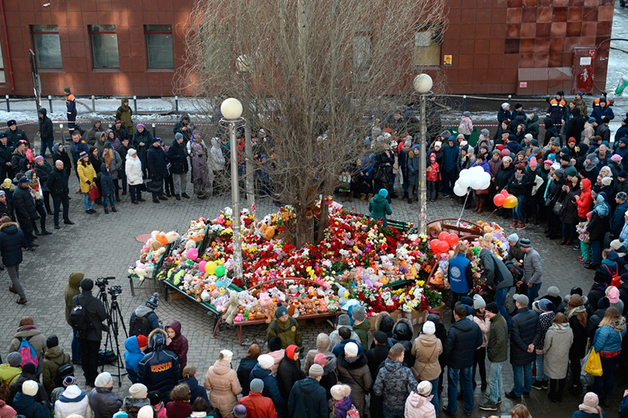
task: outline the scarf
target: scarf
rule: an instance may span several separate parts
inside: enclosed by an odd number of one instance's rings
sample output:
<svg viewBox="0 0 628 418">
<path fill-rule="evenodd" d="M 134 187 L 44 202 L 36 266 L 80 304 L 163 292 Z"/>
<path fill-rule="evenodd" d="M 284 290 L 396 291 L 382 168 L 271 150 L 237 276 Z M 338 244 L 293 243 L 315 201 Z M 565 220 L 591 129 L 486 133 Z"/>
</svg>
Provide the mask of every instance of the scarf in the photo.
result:
<svg viewBox="0 0 628 418">
<path fill-rule="evenodd" d="M 600 217 L 604 217 L 608 216 L 610 210 L 608 205 L 602 195 L 598 195 L 596 200 L 596 204 L 594 210 L 595 211 L 597 212 Z"/>
<path fill-rule="evenodd" d="M 519 173 L 517 170 L 515 173 L 515 177 L 518 182 L 521 182 L 523 178 L 524 174 L 523 173 Z"/>
<path fill-rule="evenodd" d="M 581 313 L 586 312 L 586 309 L 583 304 L 582 306 L 579 306 L 567 311 L 567 316 L 568 320 L 575 316 L 579 315 Z"/>
<path fill-rule="evenodd" d="M 585 167 L 584 167 L 587 172 L 591 171 L 599 164 L 599 160 L 596 156 L 589 164 L 585 164 Z"/>
<path fill-rule="evenodd" d="M 598 405 L 595 407 L 587 405 L 583 403 L 578 406 L 579 410 L 587 413 L 599 415 L 601 416 L 601 410 Z"/>
<path fill-rule="evenodd" d="M 613 329 L 619 332 L 621 332 L 625 330 L 626 328 L 626 322 L 625 318 L 621 317 L 618 319 L 617 319 L 611 324 L 610 325 Z"/>
</svg>

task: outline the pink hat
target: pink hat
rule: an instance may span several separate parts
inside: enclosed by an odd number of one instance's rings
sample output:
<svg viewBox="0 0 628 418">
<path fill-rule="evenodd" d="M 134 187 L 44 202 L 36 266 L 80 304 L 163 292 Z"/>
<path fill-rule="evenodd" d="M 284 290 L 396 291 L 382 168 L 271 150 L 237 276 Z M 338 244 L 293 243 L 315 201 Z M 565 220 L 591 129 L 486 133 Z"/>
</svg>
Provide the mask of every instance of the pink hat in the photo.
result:
<svg viewBox="0 0 628 418">
<path fill-rule="evenodd" d="M 509 149 L 508 148 L 504 148 L 501 152 L 502 157 L 506 156 L 510 156 L 511 153 Z"/>
<path fill-rule="evenodd" d="M 538 167 L 538 163 L 537 162 L 536 157 L 532 156 L 530 159 L 529 164 L 530 168 L 535 169 Z"/>
<path fill-rule="evenodd" d="M 613 161 L 617 162 L 621 162 L 622 161 L 622 157 L 618 154 L 613 154 L 610 159 Z"/>
<path fill-rule="evenodd" d="M 550 165 L 550 166 L 554 164 L 554 162 L 552 160 L 548 159 L 544 161 L 545 166 L 546 165 Z"/>
<path fill-rule="evenodd" d="M 606 291 L 606 295 L 610 303 L 613 304 L 618 303 L 620 299 L 620 293 L 618 289 L 614 286 L 609 286 Z"/>
<path fill-rule="evenodd" d="M 314 363 L 323 366 L 325 366 L 327 362 L 327 358 L 326 358 L 325 354 L 321 353 L 317 353 L 314 359 Z"/>
</svg>

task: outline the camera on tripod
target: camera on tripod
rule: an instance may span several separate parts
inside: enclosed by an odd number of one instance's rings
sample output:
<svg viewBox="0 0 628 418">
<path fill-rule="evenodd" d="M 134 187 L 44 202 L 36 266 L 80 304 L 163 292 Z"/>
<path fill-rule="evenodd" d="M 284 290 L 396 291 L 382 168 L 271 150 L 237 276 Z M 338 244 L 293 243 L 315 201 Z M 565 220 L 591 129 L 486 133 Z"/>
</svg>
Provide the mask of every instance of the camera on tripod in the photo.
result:
<svg viewBox="0 0 628 418">
<path fill-rule="evenodd" d="M 118 295 L 122 293 L 122 287 L 119 285 L 113 285 L 115 286 L 110 286 L 107 291 L 111 295 L 112 299 L 115 299 Z"/>
<path fill-rule="evenodd" d="M 103 277 L 97 278 L 95 283 L 99 288 L 101 292 L 104 292 L 106 287 L 109 283 L 110 280 L 115 280 L 115 277 L 111 276 L 107 277 Z"/>
</svg>

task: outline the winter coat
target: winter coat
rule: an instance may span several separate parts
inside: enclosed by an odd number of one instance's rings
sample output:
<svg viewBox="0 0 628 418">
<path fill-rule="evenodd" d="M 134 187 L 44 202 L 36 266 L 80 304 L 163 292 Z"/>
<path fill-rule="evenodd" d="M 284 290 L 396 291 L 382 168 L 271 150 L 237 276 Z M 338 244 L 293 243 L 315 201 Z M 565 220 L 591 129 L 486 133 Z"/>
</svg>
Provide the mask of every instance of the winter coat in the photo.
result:
<svg viewBox="0 0 628 418">
<path fill-rule="evenodd" d="M 174 140 L 169 148 L 167 153 L 167 157 L 171 165 L 170 173 L 176 174 L 180 174 L 187 173 L 189 169 L 185 150 L 183 145 Z"/>
<path fill-rule="evenodd" d="M 49 396 L 53 392 L 51 391 L 58 386 L 54 383 L 57 377 L 59 367 L 66 363 L 72 364 L 70 355 L 64 352 L 62 347 L 57 345 L 46 350 L 45 357 L 43 364 L 43 371 L 42 375 L 43 379 L 43 383 Z"/>
<path fill-rule="evenodd" d="M 562 119 L 564 112 L 566 103 L 562 99 L 559 101 L 554 98 L 550 102 L 548 107 L 546 111 L 546 116 L 551 119 L 554 125 L 562 125 Z"/>
<path fill-rule="evenodd" d="M 301 329 L 296 319 L 289 317 L 288 321 L 284 323 L 276 319 L 271 322 L 267 329 L 267 341 L 274 337 L 279 337 L 282 341 L 282 348 L 285 349 L 292 344 L 302 347 Z"/>
<path fill-rule="evenodd" d="M 410 393 L 415 390 L 418 384 L 412 373 L 411 369 L 404 366 L 401 362 L 388 358 L 380 369 L 373 387 L 373 393 L 378 396 L 383 396 L 383 403 L 384 407 L 390 410 L 399 411 L 405 409 L 405 400 Z"/>
<path fill-rule="evenodd" d="M 143 406 L 150 405 L 150 401 L 146 398 L 134 398 L 130 396 L 124 397 L 122 408 L 121 410 L 113 415 L 113 418 L 137 418 L 138 412 Z"/>
<path fill-rule="evenodd" d="M 614 352 L 621 351 L 621 342 L 626 333 L 625 319 L 621 318 L 624 327 L 619 330 L 614 326 L 606 325 L 600 327 L 596 330 L 592 345 L 598 353 L 609 352 Z"/>
<path fill-rule="evenodd" d="M 505 362 L 508 358 L 508 328 L 506 320 L 501 314 L 497 314 L 490 320 L 491 324 L 488 338 L 487 349 L 487 356 L 490 362 Z"/>
<path fill-rule="evenodd" d="M 592 202 L 591 185 L 591 181 L 587 179 L 583 179 L 581 182 L 582 189 L 578 199 L 576 199 L 576 204 L 578 212 L 578 216 L 581 218 L 586 218 L 587 214 L 591 209 Z M 622 214 L 622 221 L 623 219 L 623 212 Z"/>
<path fill-rule="evenodd" d="M 524 173 L 519 181 L 516 177 L 516 173 L 514 173 L 510 178 L 507 189 L 510 193 L 516 196 L 525 196 L 526 194 L 528 176 Z"/>
<path fill-rule="evenodd" d="M 569 363 L 569 354 L 570 348 L 573 342 L 573 332 L 568 324 L 553 324 L 547 332 L 543 349 L 544 357 L 544 374 L 551 379 L 562 379 L 566 377 Z"/>
<path fill-rule="evenodd" d="M 525 284 L 535 284 L 542 283 L 542 276 L 543 272 L 541 259 L 539 254 L 534 248 L 530 248 L 530 250 L 525 254 L 524 259 L 523 265 L 524 269 L 524 275 L 523 280 Z"/>
<path fill-rule="evenodd" d="M 538 314 L 526 307 L 517 310 L 515 315 L 511 320 L 510 347 L 510 363 L 514 366 L 522 366 L 535 361 L 536 355 L 534 349 L 531 354 L 527 352 L 529 344 L 537 344 L 539 337 L 537 330 L 539 319 Z"/>
<path fill-rule="evenodd" d="M 128 99 L 122 97 L 121 102 L 121 106 L 117 109 L 116 114 L 116 119 L 120 120 L 127 132 L 133 132 L 133 124 L 132 119 L 133 111 L 128 105 L 125 105 L 125 99 L 128 103 Z"/>
<path fill-rule="evenodd" d="M 111 173 L 107 170 L 107 166 L 104 162 L 101 166 L 101 170 L 98 176 L 101 186 L 101 192 L 103 196 L 113 196 L 115 192 L 115 185 Z"/>
<path fill-rule="evenodd" d="M 515 172 L 514 165 L 512 164 L 508 167 L 506 167 L 502 164 L 497 172 L 495 176 L 495 184 L 497 188 L 501 191 L 502 189 L 506 188 Z"/>
<path fill-rule="evenodd" d="M 473 322 L 479 327 L 482 333 L 482 342 L 481 347 L 485 348 L 487 344 L 488 340 L 488 332 L 489 334 L 491 324 L 489 319 L 486 317 L 480 317 L 480 312 L 474 312 L 474 314 L 472 317 Z"/>
<path fill-rule="evenodd" d="M 289 417 L 327 418 L 329 415 L 329 410 L 325 394 L 325 390 L 321 387 L 318 381 L 310 377 L 308 377 L 295 383 L 290 393 L 288 403 Z"/>
<path fill-rule="evenodd" d="M 148 150 L 152 147 L 153 137 L 151 133 L 145 128 L 142 133 L 136 130 L 133 136 L 132 145 L 137 151 L 138 156 L 144 165 L 146 162 L 147 154 Z M 140 143 L 144 143 L 144 145 L 140 145 Z"/>
<path fill-rule="evenodd" d="M 97 178 L 96 172 L 94 168 L 91 163 L 87 163 L 79 162 L 77 166 L 77 171 L 79 176 L 80 184 L 80 189 L 82 193 L 88 193 L 90 189 L 90 184 Z"/>
<path fill-rule="evenodd" d="M 280 363 L 277 372 L 277 380 L 279 391 L 283 399 L 288 399 L 292 386 L 298 381 L 305 378 L 306 375 L 295 360 L 290 359 L 289 357 L 285 356 Z M 284 410 L 287 414 L 287 406 L 284 404 Z"/>
<path fill-rule="evenodd" d="M 246 397 L 249 393 L 250 377 L 250 373 L 257 363 L 257 359 L 245 357 L 240 360 L 240 362 L 236 372 L 239 381 L 242 388 L 242 395 Z"/>
<path fill-rule="evenodd" d="M 360 323 L 355 322 L 353 326 L 353 330 L 359 337 L 358 343 L 363 347 L 368 347 L 368 335 L 371 325 L 368 320 L 365 320 Z"/>
<path fill-rule="evenodd" d="M 593 109 L 591 116 L 596 119 L 598 126 L 602 125 L 605 121 L 609 121 L 614 119 L 614 114 L 612 108 L 607 105 L 603 108 L 598 106 Z"/>
<path fill-rule="evenodd" d="M 406 166 L 408 171 L 408 186 L 417 186 L 419 181 L 420 160 L 420 156 L 413 153 L 409 155 Z"/>
<path fill-rule="evenodd" d="M 143 184 L 142 167 L 142 163 L 139 157 L 133 157 L 129 156 L 126 160 L 125 165 L 125 172 L 127 179 L 128 185 L 139 185 Z"/>
<path fill-rule="evenodd" d="M 358 348 L 358 353 L 361 354 L 365 354 L 365 351 L 357 339 L 350 338 L 350 339 L 345 340 L 341 340 L 338 345 L 337 345 L 332 349 L 332 353 L 337 357 L 339 357 L 344 351 L 345 346 L 350 342 L 357 344 Z"/>
<path fill-rule="evenodd" d="M 95 145 L 97 140 L 100 136 L 100 133 L 104 132 L 103 131 L 102 122 L 99 127 L 96 127 L 96 123 L 101 123 L 100 119 L 92 119 L 92 125 L 85 135 L 85 141 L 88 145 L 93 146 Z"/>
<path fill-rule="evenodd" d="M 337 364 L 338 378 L 339 381 L 351 387 L 351 400 L 358 410 L 361 416 L 365 416 L 365 410 L 366 406 L 365 397 L 371 390 L 373 383 L 371 375 L 368 366 L 368 360 L 364 354 L 360 354 L 356 357 L 347 357 L 343 352 L 338 358 Z"/>
<path fill-rule="evenodd" d="M 346 418 L 347 412 L 351 409 L 353 405 L 350 397 L 346 397 L 342 399 L 337 401 L 335 399 L 331 402 L 332 412 L 333 418 Z"/>
<path fill-rule="evenodd" d="M 79 415 L 85 418 L 91 418 L 92 412 L 87 394 L 76 385 L 69 385 L 56 402 L 54 406 L 55 418 L 65 418 L 71 415 Z"/>
<path fill-rule="evenodd" d="M 477 324 L 475 324 L 471 318 L 467 317 L 454 323 L 448 333 L 444 346 L 444 354 L 447 361 L 447 366 L 456 370 L 472 367 L 475 350 L 481 346 L 482 342 L 482 333 Z"/>
<path fill-rule="evenodd" d="M 417 392 L 413 391 L 408 397 L 405 404 L 405 409 L 404 418 L 436 418 L 436 413 L 435 408 L 431 401 L 432 396 L 426 397 L 421 395 Z"/>
<path fill-rule="evenodd" d="M 43 403 L 48 401 L 48 397 L 45 389 L 43 385 L 39 381 L 38 375 L 22 372 L 13 382 L 9 387 L 9 393 L 7 403 L 12 406 L 15 398 L 17 394 L 22 393 L 22 386 L 25 381 L 30 380 L 36 381 L 38 385 L 38 389 L 37 393 L 35 397 L 37 402 Z"/>
<path fill-rule="evenodd" d="M 360 336 L 354 331 L 352 326 L 346 325 L 337 325 L 335 330 L 330 333 L 329 338 L 331 352 L 337 346 L 343 344 L 338 333 L 339 329 L 343 327 L 349 328 L 351 330 L 351 334 L 350 339 L 359 345 L 358 349 L 362 348 L 360 342 Z M 344 347 L 345 342 L 343 345 L 343 351 Z M 312 362 L 314 360 L 312 357 Z M 318 343 L 317 346 L 318 348 Z"/>
<path fill-rule="evenodd" d="M 605 411 L 601 411 L 602 415 L 601 417 L 598 413 L 593 414 L 578 410 L 573 413 L 571 417 L 572 418 L 608 418 L 608 417 Z M 625 417 L 622 415 L 620 415 L 620 418 L 621 418 Z"/>
<path fill-rule="evenodd" d="M 250 393 L 249 395 L 241 398 L 238 403 L 245 406 L 247 411 L 247 418 L 277 418 L 277 412 L 271 399 L 261 395 L 260 393 Z"/>
<path fill-rule="evenodd" d="M 196 377 L 190 377 L 179 380 L 179 384 L 183 384 L 183 383 L 187 384 L 190 389 L 191 394 L 189 402 L 192 406 L 197 398 L 201 398 L 205 400 L 209 406 L 211 405 L 206 389 L 200 385 Z"/>
<path fill-rule="evenodd" d="M 461 118 L 461 121 L 458 127 L 458 134 L 466 135 L 470 135 L 473 131 L 473 124 L 472 119 L 468 117 L 463 115 Z"/>
<path fill-rule="evenodd" d="M 130 316 L 129 325 L 129 329 L 131 324 L 136 316 L 144 317 L 148 320 L 150 331 L 151 332 L 156 329 L 162 329 L 159 319 L 153 309 L 145 305 L 140 305 L 134 310 Z"/>
<path fill-rule="evenodd" d="M 587 226 L 587 231 L 589 232 L 590 240 L 593 241 L 600 241 L 604 239 L 606 232 L 609 232 L 610 228 L 609 215 L 602 217 L 600 216 L 597 211 L 593 211 L 591 218 Z"/>
<path fill-rule="evenodd" d="M 8 140 L 8 142 L 13 144 L 16 146 L 21 141 L 25 141 L 31 149 L 31 145 L 26 134 L 24 130 L 23 130 L 18 127 L 14 131 L 10 129 L 10 128 L 5 131 L 5 134 Z"/>
<path fill-rule="evenodd" d="M 169 401 L 166 405 L 167 414 L 168 418 L 186 418 L 190 416 L 192 412 L 192 404 L 188 401 Z"/>
<path fill-rule="evenodd" d="M 162 400 L 169 400 L 169 395 L 171 391 L 177 383 L 180 375 L 180 369 L 178 357 L 173 353 L 165 349 L 166 332 L 160 329 L 155 329 L 149 335 L 149 343 L 152 351 L 144 356 L 138 364 L 138 380 L 148 387 L 148 391 L 158 391 Z"/>
<path fill-rule="evenodd" d="M 147 166 L 149 174 L 152 179 L 158 179 L 162 180 L 168 177 L 169 174 L 167 169 L 166 162 L 166 154 L 160 146 L 156 147 L 151 145 L 147 152 Z"/>
<path fill-rule="evenodd" d="M 23 222 L 27 220 L 36 220 L 40 218 L 36 210 L 34 199 L 28 187 L 24 188 L 16 185 L 13 195 L 13 205 L 18 221 Z"/>
<path fill-rule="evenodd" d="M 500 124 L 504 121 L 508 121 L 509 122 L 513 120 L 513 115 L 511 111 L 510 110 L 506 111 L 500 107 L 497 114 L 497 119 L 499 124 Z"/>
<path fill-rule="evenodd" d="M 569 353 L 569 358 L 577 358 L 581 359 L 585 356 L 588 340 L 586 327 L 581 324 L 578 318 L 578 309 L 576 308 L 573 313 L 570 311 L 564 312 L 567 316 L 573 335 L 573 341 Z M 581 312 L 587 312 L 583 305 Z"/>
<path fill-rule="evenodd" d="M 20 367 L 12 367 L 6 363 L 4 364 L 0 364 L 0 385 L 4 383 L 9 386 L 16 381 L 17 378 L 21 375 L 22 371 Z"/>
<path fill-rule="evenodd" d="M 16 394 L 15 398 L 12 403 L 12 407 L 14 408 L 18 415 L 24 416 L 26 418 L 50 418 L 50 412 L 40 403 L 36 401 L 35 397 L 27 395 L 21 392 Z"/>
<path fill-rule="evenodd" d="M 93 412 L 93 418 L 111 418 L 118 411 L 119 411 L 123 404 L 123 399 L 118 395 L 112 391 L 112 388 L 106 388 L 99 387 L 92 389 L 89 395 L 89 404 Z"/>
<path fill-rule="evenodd" d="M 616 238 L 618 238 L 625 223 L 624 215 L 627 210 L 628 212 L 628 200 L 617 206 L 611 218 L 610 223 L 610 233 Z"/>
<path fill-rule="evenodd" d="M 22 247 L 25 246 L 26 242 L 24 234 L 21 229 L 18 229 L 17 223 L 11 222 L 0 225 L 0 251 L 4 265 L 10 267 L 18 265 L 23 261 L 23 256 Z"/>
<path fill-rule="evenodd" d="M 80 294 L 74 297 L 72 301 L 72 306 L 75 306 L 79 304 L 87 311 L 91 325 L 89 331 L 80 335 L 79 338 L 83 340 L 94 341 L 101 341 L 103 331 L 106 331 L 106 326 L 103 326 L 102 322 L 107 318 L 107 315 L 103 303 L 92 295 L 91 291 L 87 291 L 83 290 Z"/>
<path fill-rule="evenodd" d="M 131 336 L 124 341 L 125 352 L 124 355 L 125 365 L 127 372 L 128 376 L 132 383 L 139 383 L 137 375 L 138 365 L 144 356 L 144 353 L 140 349 L 136 336 Z"/>
<path fill-rule="evenodd" d="M 450 146 L 448 141 L 447 143 L 443 148 L 443 163 L 441 166 L 444 172 L 451 174 L 456 174 L 457 170 L 456 165 L 459 153 L 459 147 L 456 145 Z"/>
<path fill-rule="evenodd" d="M 392 210 L 387 199 L 381 195 L 377 194 L 369 201 L 369 207 L 370 215 L 372 218 L 384 220 L 382 221 L 385 228 L 387 225 L 387 219 L 386 215 L 392 215 Z"/>
<path fill-rule="evenodd" d="M 415 357 L 414 365 L 411 368 L 414 376 L 417 381 L 427 380 L 430 381 L 434 380 L 441 374 L 441 367 L 438 360 L 440 355 L 443 351 L 442 342 L 434 335 L 420 334 L 414 341 L 412 349 L 412 353 Z"/>
<path fill-rule="evenodd" d="M 222 360 L 217 360 L 213 366 L 210 366 L 205 377 L 204 388 L 210 391 L 210 404 L 218 408 L 223 417 L 230 417 L 233 409 L 237 403 L 237 396 L 241 393 L 242 389 L 238 380 L 236 372 L 232 368 L 230 363 Z"/>
<path fill-rule="evenodd" d="M 573 117 L 570 121 L 565 134 L 567 140 L 572 137 L 576 139 L 577 143 L 580 143 L 582 135 L 585 125 L 585 119 L 581 115 L 580 109 L 574 108 L 572 112 Z"/>
<path fill-rule="evenodd" d="M 187 338 L 181 334 L 181 322 L 173 320 L 167 324 L 165 328 L 169 328 L 173 329 L 175 333 L 175 337 L 171 340 L 170 344 L 166 346 L 166 348 L 176 354 L 179 359 L 179 362 L 181 371 L 185 368 L 187 364 L 188 342 Z"/>
<path fill-rule="evenodd" d="M 381 365 L 383 364 L 388 355 L 390 347 L 386 344 L 379 344 L 374 346 L 366 352 L 366 356 L 368 361 L 368 365 L 371 375 L 373 381 L 375 381 Z"/>
<path fill-rule="evenodd" d="M 49 177 L 53 170 L 52 166 L 48 162 L 47 160 L 44 160 L 43 165 L 35 164 L 35 170 L 43 191 L 50 191 L 47 184 Z"/>
<path fill-rule="evenodd" d="M 263 380 L 264 384 L 262 395 L 270 398 L 273 402 L 277 411 L 282 411 L 285 401 L 281 395 L 279 389 L 277 379 L 271 375 L 271 371 L 267 369 L 263 369 L 258 363 L 253 369 L 250 376 L 250 381 L 256 378 Z"/>
<path fill-rule="evenodd" d="M 49 142 L 54 141 L 53 125 L 51 119 L 47 115 L 47 111 L 44 107 L 39 110 L 40 117 L 39 115 L 39 131 L 41 140 L 45 142 Z"/>
<path fill-rule="evenodd" d="M 225 164 L 225 159 L 223 154 L 220 148 L 220 144 L 218 138 L 213 138 L 211 141 L 212 145 L 211 149 L 209 153 L 209 160 L 210 166 L 213 171 L 223 171 Z"/>
<path fill-rule="evenodd" d="M 80 288 L 80 284 L 81 280 L 85 277 L 83 273 L 75 272 L 70 274 L 68 282 L 65 289 L 65 313 L 66 321 L 68 325 L 72 326 L 70 319 L 70 315 L 73 305 L 72 301 L 73 301 L 74 296 L 78 296 L 81 292 Z"/>
<path fill-rule="evenodd" d="M 46 337 L 33 325 L 25 325 L 18 328 L 10 345 L 8 352 L 17 352 L 19 348 L 22 339 L 27 339 L 32 346 L 36 353 L 39 365 L 37 372 L 37 376 L 41 375 L 43 368 L 43 362 L 46 349 Z"/>
<path fill-rule="evenodd" d="M 192 156 L 193 178 L 193 183 L 196 189 L 200 190 L 204 190 L 208 189 L 211 185 L 209 178 L 208 164 L 205 155 L 196 153 Z"/>
</svg>

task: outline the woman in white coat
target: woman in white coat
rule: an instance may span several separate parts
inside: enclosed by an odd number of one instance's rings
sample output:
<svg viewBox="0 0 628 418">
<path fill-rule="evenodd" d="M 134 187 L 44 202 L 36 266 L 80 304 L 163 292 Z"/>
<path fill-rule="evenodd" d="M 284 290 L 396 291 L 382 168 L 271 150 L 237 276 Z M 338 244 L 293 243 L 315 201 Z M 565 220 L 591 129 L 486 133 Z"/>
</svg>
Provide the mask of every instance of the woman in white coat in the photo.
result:
<svg viewBox="0 0 628 418">
<path fill-rule="evenodd" d="M 130 148 L 128 151 L 125 166 L 125 172 L 129 189 L 132 204 L 138 204 L 138 202 L 144 201 L 141 196 L 141 188 L 143 183 L 142 170 L 142 166 L 140 158 L 138 158 L 136 149 Z"/>
</svg>

